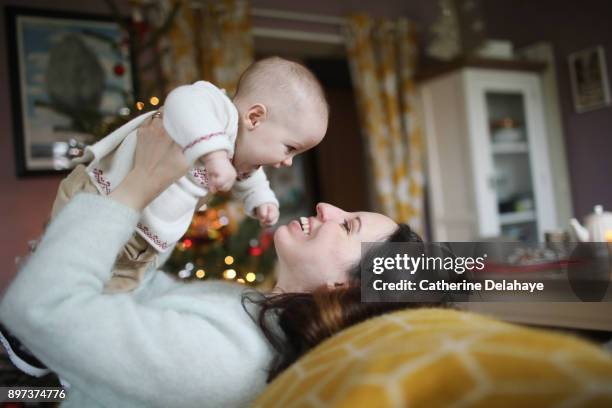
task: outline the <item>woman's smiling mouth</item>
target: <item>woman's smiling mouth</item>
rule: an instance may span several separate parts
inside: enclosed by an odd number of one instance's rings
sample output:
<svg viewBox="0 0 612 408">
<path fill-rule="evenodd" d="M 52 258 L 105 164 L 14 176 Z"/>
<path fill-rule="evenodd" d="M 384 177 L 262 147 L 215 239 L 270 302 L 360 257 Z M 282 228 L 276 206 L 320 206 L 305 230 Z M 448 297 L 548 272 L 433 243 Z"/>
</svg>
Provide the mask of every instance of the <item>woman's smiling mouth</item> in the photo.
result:
<svg viewBox="0 0 612 408">
<path fill-rule="evenodd" d="M 305 236 L 309 236 L 310 234 L 310 224 L 308 218 L 303 216 L 299 218 L 300 225 Z"/>
</svg>

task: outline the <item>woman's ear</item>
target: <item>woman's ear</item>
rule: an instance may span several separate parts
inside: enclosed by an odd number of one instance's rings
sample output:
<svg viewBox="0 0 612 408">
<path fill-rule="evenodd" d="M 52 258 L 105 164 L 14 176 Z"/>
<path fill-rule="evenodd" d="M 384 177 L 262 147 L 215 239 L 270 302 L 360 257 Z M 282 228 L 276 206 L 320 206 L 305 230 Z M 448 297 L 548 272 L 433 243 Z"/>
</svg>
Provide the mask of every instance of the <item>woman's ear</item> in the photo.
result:
<svg viewBox="0 0 612 408">
<path fill-rule="evenodd" d="M 265 105 L 257 103 L 253 105 L 248 109 L 246 117 L 247 127 L 250 130 L 254 129 L 259 126 L 262 122 L 266 120 L 267 116 L 267 109 Z"/>
</svg>

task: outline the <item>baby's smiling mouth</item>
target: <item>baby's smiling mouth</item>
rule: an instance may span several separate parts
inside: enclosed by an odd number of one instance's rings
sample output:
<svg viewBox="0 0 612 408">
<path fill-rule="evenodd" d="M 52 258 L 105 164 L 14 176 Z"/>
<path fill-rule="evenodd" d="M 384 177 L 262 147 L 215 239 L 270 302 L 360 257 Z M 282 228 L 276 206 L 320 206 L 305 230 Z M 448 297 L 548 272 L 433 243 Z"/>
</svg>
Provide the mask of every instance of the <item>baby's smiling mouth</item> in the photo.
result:
<svg viewBox="0 0 612 408">
<path fill-rule="evenodd" d="M 245 179 L 251 176 L 254 172 L 258 170 L 261 166 L 257 165 L 259 166 L 255 166 L 252 170 L 241 172 L 239 172 L 237 176 L 237 180 L 240 181 Z"/>
</svg>

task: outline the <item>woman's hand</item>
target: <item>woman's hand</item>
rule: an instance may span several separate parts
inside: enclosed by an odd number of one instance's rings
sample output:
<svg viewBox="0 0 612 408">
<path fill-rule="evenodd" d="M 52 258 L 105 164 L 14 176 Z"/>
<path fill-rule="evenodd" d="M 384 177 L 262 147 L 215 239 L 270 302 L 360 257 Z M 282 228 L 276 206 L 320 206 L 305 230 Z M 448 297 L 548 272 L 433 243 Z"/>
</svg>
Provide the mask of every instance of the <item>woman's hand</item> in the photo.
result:
<svg viewBox="0 0 612 408">
<path fill-rule="evenodd" d="M 189 169 L 189 164 L 182 152 L 181 148 L 167 134 L 163 126 L 163 122 L 160 115 L 154 115 L 140 126 L 138 130 L 138 136 L 133 168 L 115 190 L 112 191 L 109 197 L 139 211 L 144 208 L 175 181 L 186 174 Z"/>
</svg>

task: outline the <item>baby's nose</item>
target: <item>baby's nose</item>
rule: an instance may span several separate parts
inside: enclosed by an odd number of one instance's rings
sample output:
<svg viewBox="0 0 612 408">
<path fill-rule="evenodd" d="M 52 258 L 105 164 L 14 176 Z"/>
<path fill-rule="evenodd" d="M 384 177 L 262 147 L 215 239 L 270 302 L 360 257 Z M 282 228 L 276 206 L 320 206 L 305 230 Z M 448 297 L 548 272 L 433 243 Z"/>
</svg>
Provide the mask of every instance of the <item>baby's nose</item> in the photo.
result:
<svg viewBox="0 0 612 408">
<path fill-rule="evenodd" d="M 281 163 L 283 166 L 290 167 L 292 164 L 292 159 L 291 157 L 285 160 Z"/>
</svg>

